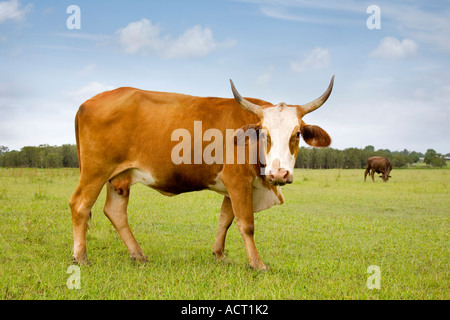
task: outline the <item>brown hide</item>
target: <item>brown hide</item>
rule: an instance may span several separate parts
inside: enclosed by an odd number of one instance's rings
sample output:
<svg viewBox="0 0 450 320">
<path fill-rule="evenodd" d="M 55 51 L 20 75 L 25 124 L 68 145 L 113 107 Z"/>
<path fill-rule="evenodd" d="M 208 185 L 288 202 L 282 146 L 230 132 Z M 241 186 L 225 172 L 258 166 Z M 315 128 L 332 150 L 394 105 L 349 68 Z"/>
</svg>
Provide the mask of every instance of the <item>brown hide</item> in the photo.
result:
<svg viewBox="0 0 450 320">
<path fill-rule="evenodd" d="M 370 157 L 367 162 L 367 165 L 364 176 L 364 181 L 366 181 L 366 177 L 370 172 L 373 182 L 374 180 L 374 173 L 379 173 L 383 174 L 380 177 L 382 178 L 383 182 L 387 182 L 389 180 L 390 174 L 389 176 L 391 169 L 392 171 L 392 165 L 389 159 L 383 157 L 375 156 L 374 157 Z"/>
<path fill-rule="evenodd" d="M 172 194 L 200 190 L 214 183 L 214 179 L 222 169 L 222 164 L 194 164 L 192 152 L 191 164 L 173 164 L 171 160 L 171 151 L 178 141 L 171 141 L 172 132 L 179 127 L 189 131 L 192 139 L 190 146 L 194 146 L 194 121 L 202 120 L 202 133 L 212 127 L 221 130 L 224 138 L 224 151 L 226 151 L 225 130 L 242 128 L 244 125 L 257 123 L 259 119 L 252 114 L 243 110 L 234 99 L 210 98 L 202 98 L 179 94 L 146 91 L 130 88 L 120 88 L 99 95 L 87 101 L 81 106 L 77 116 L 80 154 L 80 166 L 82 171 L 103 171 L 109 180 L 128 168 L 144 168 L 150 171 L 157 183 L 153 188 Z M 253 99 L 254 103 L 265 104 L 269 103 Z M 204 141 L 202 150 L 211 142 Z"/>
<path fill-rule="evenodd" d="M 107 192 L 104 212 L 118 232 L 129 251 L 132 258 L 143 262 L 147 259 L 129 228 L 127 216 L 127 207 L 130 194 L 130 187 L 133 183 L 140 182 L 166 195 L 174 195 L 186 192 L 210 189 L 225 195 L 219 219 L 219 228 L 213 248 L 216 258 L 222 259 L 226 232 L 234 218 L 243 237 L 250 266 L 256 269 L 266 269 L 257 252 L 253 237 L 254 227 L 254 212 L 284 202 L 280 188 L 270 183 L 261 173 L 261 163 L 251 164 L 247 162 L 241 164 L 226 164 L 227 146 L 237 149 L 239 137 L 232 137 L 231 146 L 227 140 L 227 129 L 259 128 L 260 118 L 254 114 L 243 109 L 235 99 L 190 96 L 181 94 L 147 91 L 126 87 L 98 94 L 80 106 L 75 119 L 75 127 L 80 168 L 80 180 L 78 186 L 70 200 L 72 215 L 74 242 L 73 260 L 78 263 L 87 263 L 86 242 L 87 222 L 92 207 L 105 183 Z M 212 141 L 203 141 L 203 133 L 212 128 L 219 130 L 223 138 L 223 163 L 206 164 L 200 156 L 201 163 L 195 164 L 195 141 L 200 140 L 202 152 Z M 191 156 L 190 163 L 175 164 L 172 160 L 172 151 L 181 141 L 172 141 L 172 133 L 177 129 L 183 129 L 190 133 Z M 301 118 L 306 112 L 299 110 L 300 132 L 305 135 L 305 142 L 315 146 L 328 146 L 331 141 L 327 133 L 319 127 L 306 125 Z M 298 154 L 298 138 L 293 131 L 291 154 Z M 271 107 L 270 103 L 256 99 L 246 99 L 252 103 L 266 108 Z M 196 121 L 202 122 L 201 138 L 194 131 Z M 332 81 L 325 97 L 327 98 L 331 91 Z"/>
</svg>

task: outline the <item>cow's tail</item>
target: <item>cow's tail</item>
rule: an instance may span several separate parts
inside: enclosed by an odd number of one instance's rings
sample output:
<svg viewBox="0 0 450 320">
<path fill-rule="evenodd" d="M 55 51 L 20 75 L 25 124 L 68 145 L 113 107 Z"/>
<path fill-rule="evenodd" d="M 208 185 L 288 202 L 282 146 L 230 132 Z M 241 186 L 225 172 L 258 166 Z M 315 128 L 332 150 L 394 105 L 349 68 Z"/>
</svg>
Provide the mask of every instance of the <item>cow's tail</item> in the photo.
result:
<svg viewBox="0 0 450 320">
<path fill-rule="evenodd" d="M 80 173 L 81 171 L 81 166 L 80 149 L 79 134 L 78 123 L 79 113 L 77 112 L 75 119 L 75 132 L 76 140 L 77 152 L 78 162 Z"/>
</svg>

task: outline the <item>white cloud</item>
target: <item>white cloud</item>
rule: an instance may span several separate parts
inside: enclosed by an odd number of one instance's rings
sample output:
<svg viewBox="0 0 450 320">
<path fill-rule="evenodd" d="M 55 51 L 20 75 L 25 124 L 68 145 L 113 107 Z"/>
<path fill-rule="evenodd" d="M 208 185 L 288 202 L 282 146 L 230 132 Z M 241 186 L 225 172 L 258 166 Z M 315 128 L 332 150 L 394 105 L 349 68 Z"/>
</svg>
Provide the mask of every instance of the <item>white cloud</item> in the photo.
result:
<svg viewBox="0 0 450 320">
<path fill-rule="evenodd" d="M 260 12 L 264 15 L 271 18 L 279 19 L 283 20 L 296 21 L 312 23 L 316 22 L 314 18 L 303 17 L 298 15 L 294 15 L 288 11 L 283 8 L 277 7 L 271 6 L 273 7 L 263 6 L 261 7 L 260 8 Z"/>
<path fill-rule="evenodd" d="M 409 39 L 405 39 L 401 42 L 397 39 L 393 37 L 385 37 L 380 41 L 380 45 L 376 49 L 371 52 L 369 56 L 372 57 L 387 59 L 396 59 L 408 57 L 416 55 L 418 46 L 413 40 Z"/>
<path fill-rule="evenodd" d="M 274 72 L 274 68 L 271 64 L 266 72 L 265 72 L 257 77 L 256 82 L 260 85 L 266 87 L 271 79 L 272 75 L 273 70 Z"/>
<path fill-rule="evenodd" d="M 413 38 L 418 42 L 432 45 L 431 49 L 450 52 L 450 41 L 448 41 L 448 36 L 450 28 L 450 11 L 448 8 L 448 3 L 444 1 L 435 1 L 432 6 L 425 5 L 428 1 L 378 1 L 381 8 L 382 21 L 383 28 L 394 30 L 403 36 Z M 360 25 L 361 21 L 361 14 L 364 14 L 369 3 L 354 0 L 334 1 L 330 0 L 318 1 L 288 0 L 240 0 L 240 1 L 252 3 L 259 6 L 260 13 L 267 17 L 285 20 L 296 21 L 312 24 L 332 24 L 341 26 L 351 24 Z M 319 15 L 316 11 L 320 11 Z"/>
<path fill-rule="evenodd" d="M 260 13 L 267 17 L 277 19 L 291 21 L 296 21 L 301 23 L 335 25 L 347 25 L 361 23 L 356 19 L 350 19 L 348 15 L 344 18 L 339 18 L 339 15 L 332 15 L 334 16 L 319 14 L 313 12 L 314 6 L 305 8 L 306 10 L 298 3 L 286 3 L 282 5 L 273 3 L 275 4 L 263 5 L 259 8 Z M 327 7 L 323 8 L 318 7 L 317 10 L 328 9 Z M 331 10 L 335 10 L 335 8 L 328 8 Z M 347 11 L 344 9 L 338 8 L 343 11 Z"/>
<path fill-rule="evenodd" d="M 128 54 L 137 54 L 145 56 L 152 55 L 158 56 L 167 59 L 172 59 L 194 57 L 202 57 L 219 48 L 229 47 L 234 45 L 234 41 L 217 42 L 214 38 L 211 29 L 202 27 L 197 25 L 187 30 L 177 38 L 173 38 L 169 35 L 161 35 L 162 28 L 158 25 L 152 24 L 149 20 L 144 18 L 138 21 L 129 23 L 127 26 L 116 31 L 117 40 L 123 51 Z"/>
<path fill-rule="evenodd" d="M 330 11 L 351 12 L 360 13 L 361 7 L 358 1 L 354 0 L 345 0 L 337 2 L 332 0 L 315 1 L 293 0 L 240 0 L 243 2 L 253 3 L 261 6 L 272 7 L 277 7 L 286 8 L 290 10 L 294 8 L 309 9 L 316 9 Z"/>
<path fill-rule="evenodd" d="M 115 32 L 118 37 L 118 41 L 125 53 L 132 54 L 136 53 L 147 54 L 153 51 L 158 51 L 159 47 L 161 47 L 163 39 L 161 39 L 159 35 L 161 28 L 157 25 L 153 25 L 148 19 L 142 19 L 139 21 L 129 23 L 125 28 L 124 27 Z"/>
<path fill-rule="evenodd" d="M 328 49 L 324 49 L 319 47 L 317 47 L 305 57 L 302 61 L 298 62 L 291 62 L 291 70 L 297 72 L 302 72 L 308 70 L 315 70 L 324 69 L 328 67 L 330 63 L 330 54 Z"/>
<path fill-rule="evenodd" d="M 19 48 L 15 48 L 11 51 L 10 52 L 9 57 L 12 58 L 17 58 L 21 56 L 22 56 L 22 48 L 18 47 Z"/>
<path fill-rule="evenodd" d="M 383 14 L 386 19 L 396 22 L 398 30 L 400 33 L 407 37 L 411 37 L 422 43 L 431 45 L 431 49 L 444 50 L 442 51 L 450 52 L 450 43 L 448 40 L 448 36 L 450 28 L 450 11 L 446 2 L 436 3 L 436 10 L 425 10 L 423 6 L 412 5 L 407 2 L 404 3 L 400 4 L 389 3 L 391 4 L 382 7 Z"/>
<path fill-rule="evenodd" d="M 85 86 L 73 91 L 67 92 L 67 95 L 73 99 L 76 102 L 80 104 L 87 100 L 87 99 L 91 98 L 97 94 L 102 93 L 102 92 L 114 89 L 114 87 L 110 85 L 106 85 L 99 82 L 93 81 L 95 82 L 91 82 Z"/>
<path fill-rule="evenodd" d="M 203 29 L 198 25 L 190 29 L 186 30 L 184 34 L 172 41 L 169 38 L 164 54 L 165 58 L 182 58 L 190 56 L 197 57 L 205 56 L 210 52 L 216 49 L 218 45 L 214 39 L 212 31 L 208 28 Z"/>
<path fill-rule="evenodd" d="M 84 68 L 83 68 L 78 71 L 77 72 L 77 76 L 85 76 L 91 74 L 94 69 L 96 68 L 96 64 L 94 63 L 86 65 Z"/>
<path fill-rule="evenodd" d="M 24 19 L 26 15 L 31 9 L 33 6 L 32 4 L 28 4 L 22 9 L 20 4 L 18 0 L 12 0 L 8 1 L 4 1 L 0 2 L 0 23 L 2 23 L 8 20 L 20 21 Z"/>
</svg>

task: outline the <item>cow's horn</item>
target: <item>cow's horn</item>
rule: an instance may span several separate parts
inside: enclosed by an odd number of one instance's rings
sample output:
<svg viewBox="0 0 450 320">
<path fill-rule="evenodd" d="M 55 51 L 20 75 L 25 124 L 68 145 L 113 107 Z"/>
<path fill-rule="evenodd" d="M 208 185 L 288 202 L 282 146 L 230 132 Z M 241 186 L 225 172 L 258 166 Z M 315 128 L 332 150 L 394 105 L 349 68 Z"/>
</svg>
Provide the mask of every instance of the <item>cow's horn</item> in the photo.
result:
<svg viewBox="0 0 450 320">
<path fill-rule="evenodd" d="M 252 103 L 246 100 L 239 94 L 234 85 L 232 80 L 230 79 L 231 86 L 233 94 L 237 102 L 245 109 L 253 113 L 259 117 L 261 117 L 262 113 L 262 109 L 261 106 Z"/>
<path fill-rule="evenodd" d="M 330 82 L 329 86 L 325 92 L 320 97 L 313 101 L 301 106 L 304 111 L 304 115 L 305 114 L 309 113 L 317 109 L 324 104 L 327 100 L 332 90 L 334 81 L 334 75 L 333 75 Z"/>
</svg>

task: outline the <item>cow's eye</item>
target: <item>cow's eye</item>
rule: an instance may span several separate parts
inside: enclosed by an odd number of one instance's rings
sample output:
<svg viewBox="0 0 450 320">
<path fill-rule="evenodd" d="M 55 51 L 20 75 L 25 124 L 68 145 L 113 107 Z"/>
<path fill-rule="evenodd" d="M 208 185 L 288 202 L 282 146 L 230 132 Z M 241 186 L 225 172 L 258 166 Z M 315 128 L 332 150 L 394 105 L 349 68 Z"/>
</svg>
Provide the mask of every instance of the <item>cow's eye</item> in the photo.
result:
<svg viewBox="0 0 450 320">
<path fill-rule="evenodd" d="M 300 131 L 296 133 L 296 138 L 299 139 L 300 139 L 301 133 Z"/>
</svg>

